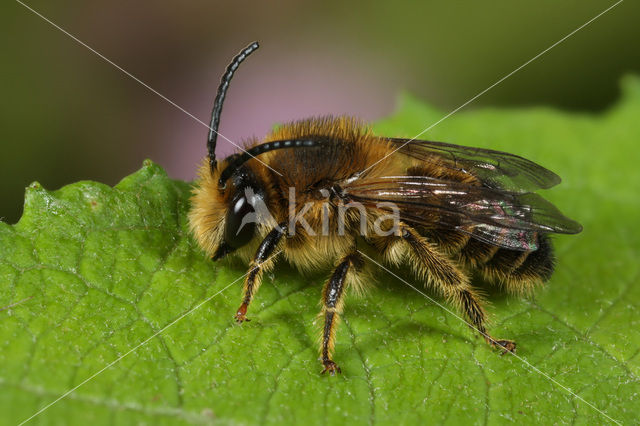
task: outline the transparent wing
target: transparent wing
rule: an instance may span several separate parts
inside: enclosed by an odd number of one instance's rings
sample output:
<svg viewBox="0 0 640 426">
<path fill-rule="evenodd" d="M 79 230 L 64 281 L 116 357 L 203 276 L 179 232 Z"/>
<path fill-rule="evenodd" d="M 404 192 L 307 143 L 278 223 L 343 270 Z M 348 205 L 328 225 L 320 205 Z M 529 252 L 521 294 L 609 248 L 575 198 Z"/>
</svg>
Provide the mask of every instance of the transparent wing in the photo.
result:
<svg viewBox="0 0 640 426">
<path fill-rule="evenodd" d="M 519 250 L 536 250 L 537 233 L 578 233 L 583 228 L 579 224 L 563 215 L 554 205 L 535 193 L 522 193 L 423 176 L 394 176 L 389 177 L 355 180 L 343 186 L 344 194 L 348 199 L 362 203 L 369 207 L 392 211 L 393 207 L 379 203 L 391 203 L 397 207 L 402 220 L 415 224 L 435 228 L 442 227 L 467 233 L 480 240 L 496 246 Z"/>
<path fill-rule="evenodd" d="M 476 177 L 486 186 L 493 188 L 499 188 L 521 193 L 533 191 L 540 188 L 545 189 L 560 183 L 561 178 L 551 171 L 531 161 L 519 156 L 504 152 L 431 141 L 396 138 L 386 138 L 399 153 L 422 161 L 434 163 L 444 167 L 470 174 Z"/>
</svg>

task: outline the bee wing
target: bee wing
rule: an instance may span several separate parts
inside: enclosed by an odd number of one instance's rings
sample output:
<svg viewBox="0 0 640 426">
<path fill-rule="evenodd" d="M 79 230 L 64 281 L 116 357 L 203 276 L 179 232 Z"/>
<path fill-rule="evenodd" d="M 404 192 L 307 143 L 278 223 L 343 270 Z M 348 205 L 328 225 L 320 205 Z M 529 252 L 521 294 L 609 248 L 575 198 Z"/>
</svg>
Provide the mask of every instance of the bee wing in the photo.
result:
<svg viewBox="0 0 640 426">
<path fill-rule="evenodd" d="M 523 193 L 422 176 L 396 176 L 367 179 L 357 179 L 346 184 L 342 188 L 347 199 L 361 203 L 368 207 L 393 212 L 392 204 L 398 209 L 401 219 L 410 223 L 432 228 L 446 228 L 466 233 L 477 239 L 496 246 L 519 250 L 536 250 L 537 233 L 560 233 L 571 234 L 581 232 L 581 225 L 563 215 L 554 205 L 535 193 Z"/>
<path fill-rule="evenodd" d="M 549 188 L 561 182 L 561 178 L 551 171 L 531 161 L 519 156 L 504 152 L 486 149 L 469 147 L 439 142 L 398 138 L 385 138 L 398 152 L 421 161 L 435 163 L 440 166 L 470 174 L 481 180 L 485 186 L 519 192 L 529 192 L 540 188 L 544 189 Z"/>
</svg>

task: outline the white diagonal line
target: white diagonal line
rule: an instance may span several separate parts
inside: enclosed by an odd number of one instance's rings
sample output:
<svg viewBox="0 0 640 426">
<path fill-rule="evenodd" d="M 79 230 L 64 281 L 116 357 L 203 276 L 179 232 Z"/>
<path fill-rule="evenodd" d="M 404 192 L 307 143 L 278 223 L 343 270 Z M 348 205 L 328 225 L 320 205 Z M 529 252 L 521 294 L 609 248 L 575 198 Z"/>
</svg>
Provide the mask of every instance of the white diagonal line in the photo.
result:
<svg viewBox="0 0 640 426">
<path fill-rule="evenodd" d="M 44 16 L 40 13 L 24 3 L 20 0 L 15 0 L 20 4 L 63 33 L 98 56 L 102 59 L 158 96 L 182 112 L 209 129 L 212 130 L 210 126 L 182 107 L 141 80 L 99 52 L 64 29 Z M 249 153 L 242 147 L 238 145 L 219 132 L 214 130 L 215 133 L 250 156 L 270 169 L 278 175 L 282 176 L 282 174 L 272 168 L 268 165 Z"/>
<path fill-rule="evenodd" d="M 426 128 L 409 140 L 368 167 L 358 174 L 358 176 L 362 176 L 365 172 L 373 167 L 410 143 L 419 137 L 469 104 L 528 65 L 573 35 L 605 14 L 624 1 L 625 0 L 620 0 L 609 7 L 556 42 L 539 53 L 535 56 L 504 76 L 494 83 L 440 119 Z"/>
<path fill-rule="evenodd" d="M 401 281 L 426 298 L 430 301 L 472 328 L 480 334 L 492 341 L 495 340 L 487 334 L 482 332 L 457 314 L 441 304 L 416 287 L 394 273 L 384 266 L 361 251 L 356 250 L 362 255 L 390 274 Z M 513 356 L 529 367 L 529 368 L 538 373 L 570 394 L 595 410 L 611 421 L 621 426 L 622 423 L 612 418 L 594 405 L 575 393 L 571 390 L 530 363 L 525 359 L 512 352 L 508 352 Z"/>
<path fill-rule="evenodd" d="M 190 314 L 215 297 L 223 292 L 237 282 L 242 279 L 258 267 L 256 266 L 243 275 L 232 282 L 216 293 L 210 296 L 188 311 L 180 316 L 133 348 L 110 363 L 74 387 L 70 389 L 53 401 L 42 408 L 31 416 L 20 423 L 19 426 L 23 425 L 31 420 L 88 382 L 135 351 L 182 319 Z M 279 254 L 281 250 L 268 257 L 268 260 L 273 258 Z"/>
</svg>

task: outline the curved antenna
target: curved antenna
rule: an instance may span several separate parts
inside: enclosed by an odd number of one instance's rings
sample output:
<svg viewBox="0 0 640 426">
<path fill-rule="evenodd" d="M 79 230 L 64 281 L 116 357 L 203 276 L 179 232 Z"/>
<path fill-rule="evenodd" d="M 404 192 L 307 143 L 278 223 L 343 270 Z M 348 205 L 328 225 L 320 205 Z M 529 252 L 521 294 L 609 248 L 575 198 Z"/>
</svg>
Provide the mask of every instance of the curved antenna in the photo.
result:
<svg viewBox="0 0 640 426">
<path fill-rule="evenodd" d="M 220 188 L 223 189 L 226 187 L 226 182 L 243 163 L 261 154 L 278 149 L 305 148 L 312 147 L 335 142 L 327 138 L 319 137 L 315 139 L 310 138 L 274 141 L 263 143 L 253 147 L 243 153 L 234 155 L 227 166 L 222 172 L 218 183 Z"/>
<path fill-rule="evenodd" d="M 221 113 L 225 97 L 232 78 L 239 65 L 253 52 L 260 47 L 258 42 L 253 42 L 239 53 L 228 66 L 220 82 L 212 111 L 212 116 L 209 128 L 209 132 L 207 141 L 207 145 L 210 167 L 213 172 L 216 165 L 215 152 Z"/>
</svg>

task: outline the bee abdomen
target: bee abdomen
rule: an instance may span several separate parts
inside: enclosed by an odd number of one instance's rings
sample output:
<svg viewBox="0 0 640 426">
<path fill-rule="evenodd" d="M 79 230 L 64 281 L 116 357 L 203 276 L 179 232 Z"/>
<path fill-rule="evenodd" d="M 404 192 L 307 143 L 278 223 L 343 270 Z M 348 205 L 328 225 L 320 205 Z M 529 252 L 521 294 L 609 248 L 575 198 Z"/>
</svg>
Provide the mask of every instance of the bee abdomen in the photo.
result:
<svg viewBox="0 0 640 426">
<path fill-rule="evenodd" d="M 436 230 L 421 230 L 420 233 L 427 238 L 430 242 L 434 243 L 444 252 L 450 254 L 458 253 L 460 250 L 468 245 L 471 238 L 468 234 L 466 234 L 454 231 L 450 231 L 442 229 L 438 229 Z"/>
<path fill-rule="evenodd" d="M 461 261 L 473 269 L 481 273 L 486 280 L 503 284 L 507 290 L 515 292 L 526 292 L 535 284 L 547 281 L 553 273 L 554 265 L 554 257 L 551 243 L 547 235 L 539 235 L 538 249 L 534 251 L 519 251 L 501 248 L 472 239 L 460 250 L 459 255 Z"/>
<path fill-rule="evenodd" d="M 478 240 L 472 238 L 467 241 L 467 243 L 459 252 L 460 260 L 474 268 L 480 268 L 492 259 L 498 251 L 500 249 L 495 246 L 487 244 Z"/>
<path fill-rule="evenodd" d="M 530 253 L 525 251 L 517 251 L 504 248 L 499 248 L 494 254 L 481 268 L 484 275 L 493 280 L 498 280 L 503 281 L 509 279 L 516 270 L 525 263 Z"/>
<path fill-rule="evenodd" d="M 531 282 L 545 282 L 550 278 L 554 270 L 555 260 L 553 253 L 553 248 L 549 237 L 545 235 L 539 235 L 539 246 L 536 251 L 526 252 L 527 256 L 520 266 L 511 272 L 510 279 Z"/>
</svg>

